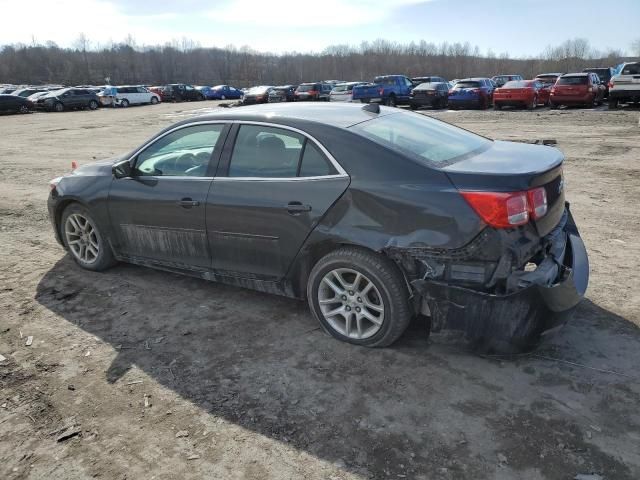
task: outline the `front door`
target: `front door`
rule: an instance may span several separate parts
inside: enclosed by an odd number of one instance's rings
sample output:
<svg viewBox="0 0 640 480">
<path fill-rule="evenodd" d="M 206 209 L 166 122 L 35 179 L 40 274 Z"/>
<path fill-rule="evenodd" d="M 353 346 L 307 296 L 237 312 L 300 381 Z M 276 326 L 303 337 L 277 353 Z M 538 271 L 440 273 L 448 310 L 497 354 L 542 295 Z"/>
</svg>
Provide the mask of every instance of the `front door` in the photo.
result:
<svg viewBox="0 0 640 480">
<path fill-rule="evenodd" d="M 215 274 L 272 281 L 282 279 L 309 234 L 333 203 L 342 195 L 349 183 L 349 177 L 318 143 L 299 132 L 285 127 L 261 124 L 242 124 L 233 131 L 236 136 L 232 151 L 225 149 L 219 175 L 214 180 L 207 202 L 207 229 L 212 258 L 212 266 Z"/>
<path fill-rule="evenodd" d="M 205 271 L 211 264 L 205 225 L 205 207 L 207 197 L 219 156 L 219 149 L 228 130 L 223 123 L 203 123 L 184 126 L 169 132 L 142 149 L 134 158 L 133 174 L 130 178 L 114 179 L 109 193 L 109 212 L 111 224 L 115 233 L 116 251 L 119 255 L 138 261 Z"/>
</svg>

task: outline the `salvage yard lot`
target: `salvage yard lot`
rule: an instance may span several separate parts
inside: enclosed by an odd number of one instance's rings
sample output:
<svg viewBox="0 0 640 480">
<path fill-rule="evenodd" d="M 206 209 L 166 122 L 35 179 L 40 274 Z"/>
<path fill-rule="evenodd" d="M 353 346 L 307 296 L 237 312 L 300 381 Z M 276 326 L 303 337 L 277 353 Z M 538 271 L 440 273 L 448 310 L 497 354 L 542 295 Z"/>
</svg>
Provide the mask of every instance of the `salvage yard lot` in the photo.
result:
<svg viewBox="0 0 640 480">
<path fill-rule="evenodd" d="M 491 137 L 508 140 L 555 139 L 566 156 L 565 180 L 572 211 L 591 257 L 591 287 L 573 320 L 532 355 L 515 358 L 479 358 L 439 335 L 426 339 L 425 326 L 416 321 L 396 345 L 386 349 L 367 350 L 336 341 L 321 332 L 304 303 L 124 264 L 101 274 L 80 270 L 55 242 L 46 213 L 47 181 L 69 169 L 72 160 L 83 163 L 129 151 L 166 125 L 204 109 L 202 103 L 106 110 L 0 117 L 0 352 L 6 359 L 0 362 L 0 478 L 211 479 L 485 479 L 572 479 L 577 474 L 598 473 L 608 480 L 640 479 L 640 145 L 639 111 L 578 110 L 422 112 Z"/>
</svg>

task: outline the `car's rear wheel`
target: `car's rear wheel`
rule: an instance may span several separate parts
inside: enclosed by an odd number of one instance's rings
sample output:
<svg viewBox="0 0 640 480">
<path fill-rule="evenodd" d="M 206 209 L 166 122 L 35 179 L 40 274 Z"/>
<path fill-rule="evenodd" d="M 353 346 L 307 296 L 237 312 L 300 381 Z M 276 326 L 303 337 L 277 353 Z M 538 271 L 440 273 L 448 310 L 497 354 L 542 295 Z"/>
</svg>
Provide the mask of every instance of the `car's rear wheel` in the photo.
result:
<svg viewBox="0 0 640 480">
<path fill-rule="evenodd" d="M 609 100 L 608 105 L 608 109 L 614 110 L 618 108 L 618 100 L 610 99 Z"/>
<path fill-rule="evenodd" d="M 556 109 L 560 106 L 559 105 L 550 101 L 549 102 L 549 107 L 552 109 Z"/>
<path fill-rule="evenodd" d="M 412 103 L 411 105 L 410 103 L 410 109 L 412 110 L 416 110 L 418 109 L 418 105 Z"/>
<path fill-rule="evenodd" d="M 60 102 L 56 102 L 54 105 L 54 109 L 56 112 L 60 112 L 64 111 L 64 105 Z"/>
<path fill-rule="evenodd" d="M 226 96 L 225 95 L 221 95 L 220 99 L 222 100 L 226 100 Z"/>
<path fill-rule="evenodd" d="M 24 114 L 29 113 L 29 109 L 27 105 L 21 105 L 19 108 L 19 113 L 20 113 Z"/>
<path fill-rule="evenodd" d="M 85 269 L 96 271 L 101 271 L 116 263 L 111 249 L 98 229 L 95 222 L 87 209 L 78 204 L 71 204 L 64 211 L 62 215 L 60 229 L 64 243 L 75 262 Z"/>
<path fill-rule="evenodd" d="M 536 95 L 532 100 L 532 102 L 527 106 L 528 110 L 535 110 L 536 106 L 537 106 L 538 100 L 537 96 Z"/>
<path fill-rule="evenodd" d="M 387 258 L 366 250 L 350 247 L 344 247 L 328 254 L 315 265 L 308 280 L 307 295 L 311 310 L 326 331 L 337 339 L 350 343 L 370 347 L 382 347 L 390 345 L 400 337 L 409 324 L 412 317 L 407 286 L 397 266 Z"/>
<path fill-rule="evenodd" d="M 390 107 L 396 107 L 396 99 L 395 95 L 391 94 L 387 100 L 386 105 Z"/>
<path fill-rule="evenodd" d="M 128 100 L 126 99 L 122 99 L 120 103 L 121 105 L 121 107 L 125 108 L 129 107 L 130 104 Z"/>
</svg>

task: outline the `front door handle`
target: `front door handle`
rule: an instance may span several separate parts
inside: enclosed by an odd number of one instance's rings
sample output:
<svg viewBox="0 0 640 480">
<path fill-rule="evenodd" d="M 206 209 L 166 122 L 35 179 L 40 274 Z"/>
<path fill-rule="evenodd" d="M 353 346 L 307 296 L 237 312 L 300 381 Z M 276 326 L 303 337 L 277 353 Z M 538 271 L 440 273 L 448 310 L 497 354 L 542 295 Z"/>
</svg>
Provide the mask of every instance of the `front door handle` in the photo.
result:
<svg viewBox="0 0 640 480">
<path fill-rule="evenodd" d="M 287 210 L 290 214 L 295 215 L 304 212 L 310 212 L 313 208 L 309 205 L 302 204 L 301 202 L 290 202 L 286 207 Z"/>
<path fill-rule="evenodd" d="M 184 208 L 189 208 L 200 205 L 200 201 L 194 201 L 190 198 L 182 198 L 178 203 L 178 205 L 182 206 Z"/>
</svg>

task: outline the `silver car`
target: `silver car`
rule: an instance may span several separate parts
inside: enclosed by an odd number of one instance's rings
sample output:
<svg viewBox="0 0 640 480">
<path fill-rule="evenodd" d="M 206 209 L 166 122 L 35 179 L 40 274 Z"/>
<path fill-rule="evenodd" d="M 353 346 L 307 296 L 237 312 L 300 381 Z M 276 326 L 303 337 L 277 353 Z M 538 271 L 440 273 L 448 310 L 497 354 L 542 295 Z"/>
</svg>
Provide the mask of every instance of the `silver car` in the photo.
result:
<svg viewBox="0 0 640 480">
<path fill-rule="evenodd" d="M 336 85 L 331 91 L 330 94 L 330 101 L 335 102 L 352 102 L 352 91 L 354 86 L 365 85 L 368 83 L 366 82 L 347 82 Z"/>
</svg>

